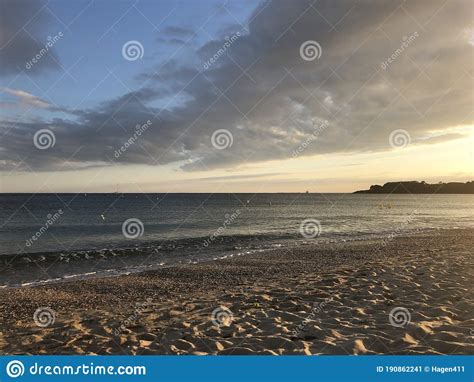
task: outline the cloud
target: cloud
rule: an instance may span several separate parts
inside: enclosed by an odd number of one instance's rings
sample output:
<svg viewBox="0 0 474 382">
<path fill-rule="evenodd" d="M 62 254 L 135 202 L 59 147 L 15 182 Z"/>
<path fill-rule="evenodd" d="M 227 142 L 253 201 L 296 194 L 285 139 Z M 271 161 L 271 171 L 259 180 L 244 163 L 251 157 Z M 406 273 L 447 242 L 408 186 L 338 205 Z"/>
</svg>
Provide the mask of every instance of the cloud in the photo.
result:
<svg viewBox="0 0 474 382">
<path fill-rule="evenodd" d="M 237 175 L 219 176 L 207 177 L 203 177 L 195 179 L 196 180 L 216 181 L 219 182 L 224 180 L 228 181 L 239 180 L 249 180 L 257 178 L 265 178 L 275 176 L 288 175 L 288 173 L 261 173 L 263 174 L 259 174 Z"/>
<path fill-rule="evenodd" d="M 41 58 L 37 63 L 27 68 L 27 63 L 29 62 L 44 49 L 47 42 L 46 28 L 51 21 L 51 16 L 48 12 L 46 6 L 47 4 L 40 0 L 23 0 L 19 1 L 8 0 L 2 1 L 0 17 L 1 22 L 0 29 L 0 76 L 6 77 L 15 75 L 22 71 L 28 71 L 28 75 L 36 75 L 45 71 L 59 68 L 59 60 L 53 49 L 49 49 Z"/>
<path fill-rule="evenodd" d="M 52 105 L 45 101 L 31 94 L 21 90 L 8 88 L 0 87 L 0 92 L 9 94 L 19 99 L 19 104 L 23 105 L 27 105 L 39 108 L 44 108 L 46 109 L 52 107 Z"/>
<path fill-rule="evenodd" d="M 442 143 L 454 140 L 461 139 L 468 137 L 469 135 L 461 133 L 448 133 L 446 134 L 438 135 L 431 137 L 420 139 L 419 143 L 430 144 L 435 144 Z"/>
<path fill-rule="evenodd" d="M 156 38 L 156 42 L 169 44 L 172 45 L 183 45 L 187 43 L 198 35 L 191 29 L 177 26 L 169 26 L 164 29 L 164 31 Z"/>
<path fill-rule="evenodd" d="M 182 45 L 186 44 L 186 41 L 182 39 L 178 38 L 172 38 L 168 39 L 162 38 L 157 38 L 156 41 L 160 43 L 166 43 L 172 45 Z"/>
<path fill-rule="evenodd" d="M 5 168 L 16 166 L 20 158 L 35 169 L 57 169 L 67 158 L 69 167 L 87 164 L 108 165 L 112 163 L 161 165 L 173 163 L 188 171 L 238 166 L 254 162 L 291 158 L 293 151 L 314 134 L 316 128 L 326 121 L 327 125 L 300 155 L 317 155 L 390 150 L 389 135 L 393 130 L 402 128 L 408 131 L 415 145 L 432 130 L 442 132 L 453 126 L 464 125 L 472 119 L 472 47 L 463 32 L 472 24 L 469 1 L 445 2 L 436 0 L 423 2 L 385 1 L 322 1 L 314 2 L 299 0 L 266 2 L 257 7 L 250 18 L 247 31 L 221 53 L 217 54 L 229 40 L 210 41 L 196 49 L 196 61 L 171 60 L 157 68 L 158 74 L 142 73 L 139 77 L 148 79 L 146 86 L 99 105 L 95 109 L 78 111 L 75 121 L 59 118 L 43 123 L 19 123 L 2 138 L 0 157 Z M 40 152 L 33 147 L 31 137 L 39 128 L 50 128 L 56 135 L 56 147 Z M 215 150 L 211 143 L 212 132 L 224 128 L 233 135 L 233 146 L 224 150 Z M 152 122 L 147 131 L 116 160 L 112 153 L 134 134 L 137 124 Z M 308 40 L 316 41 L 322 48 L 321 57 L 312 61 L 303 60 L 299 47 Z M 381 64 L 394 54 L 416 31 L 418 35 L 384 70 Z M 204 62 L 215 55 L 219 58 L 205 70 Z"/>
<path fill-rule="evenodd" d="M 188 28 L 177 26 L 169 26 L 164 29 L 164 33 L 169 36 L 177 38 L 185 39 L 186 38 L 195 37 L 196 35 L 194 31 Z"/>
</svg>

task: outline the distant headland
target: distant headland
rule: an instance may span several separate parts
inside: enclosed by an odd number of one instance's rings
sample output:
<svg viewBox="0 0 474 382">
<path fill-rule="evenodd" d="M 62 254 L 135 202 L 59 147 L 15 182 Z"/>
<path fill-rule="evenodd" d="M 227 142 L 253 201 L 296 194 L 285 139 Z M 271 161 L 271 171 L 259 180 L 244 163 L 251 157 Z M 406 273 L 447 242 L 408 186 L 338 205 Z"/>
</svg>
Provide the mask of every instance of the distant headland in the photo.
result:
<svg viewBox="0 0 474 382">
<path fill-rule="evenodd" d="M 423 181 L 422 182 L 414 181 L 401 181 L 399 182 L 389 182 L 384 184 L 383 186 L 379 185 L 372 185 L 369 190 L 361 190 L 353 192 L 358 193 L 383 194 L 387 193 L 404 194 L 474 194 L 474 181 L 470 181 L 465 183 L 459 182 L 452 182 L 446 183 L 440 182 L 436 184 L 429 184 Z"/>
</svg>

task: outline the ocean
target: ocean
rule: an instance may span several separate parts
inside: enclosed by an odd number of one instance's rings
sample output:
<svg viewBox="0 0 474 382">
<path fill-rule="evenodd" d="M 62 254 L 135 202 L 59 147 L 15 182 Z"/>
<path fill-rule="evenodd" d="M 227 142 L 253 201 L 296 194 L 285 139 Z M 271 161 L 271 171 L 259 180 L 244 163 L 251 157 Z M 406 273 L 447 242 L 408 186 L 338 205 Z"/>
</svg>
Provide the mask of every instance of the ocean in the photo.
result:
<svg viewBox="0 0 474 382">
<path fill-rule="evenodd" d="M 337 241 L 373 238 L 386 240 L 398 235 L 429 230 L 474 227 L 474 195 L 416 195 L 386 194 L 382 195 L 356 194 L 273 193 L 269 194 L 0 194 L 0 286 L 19 286 L 82 278 L 124 274 L 174 265 L 213 260 L 276 248 L 313 244 L 319 241 Z"/>
</svg>

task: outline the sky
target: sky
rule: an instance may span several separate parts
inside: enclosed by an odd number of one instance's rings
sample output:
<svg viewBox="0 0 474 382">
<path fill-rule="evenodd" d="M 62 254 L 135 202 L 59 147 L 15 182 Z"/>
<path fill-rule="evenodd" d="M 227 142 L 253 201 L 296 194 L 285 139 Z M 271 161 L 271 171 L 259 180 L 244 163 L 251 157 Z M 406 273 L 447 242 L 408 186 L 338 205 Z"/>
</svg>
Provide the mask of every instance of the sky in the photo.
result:
<svg viewBox="0 0 474 382">
<path fill-rule="evenodd" d="M 390 181 L 412 180 L 437 181 L 466 181 L 474 179 L 473 68 L 474 29 L 472 1 L 331 0 L 225 1 L 0 0 L 0 192 L 271 192 L 350 192 Z"/>
</svg>

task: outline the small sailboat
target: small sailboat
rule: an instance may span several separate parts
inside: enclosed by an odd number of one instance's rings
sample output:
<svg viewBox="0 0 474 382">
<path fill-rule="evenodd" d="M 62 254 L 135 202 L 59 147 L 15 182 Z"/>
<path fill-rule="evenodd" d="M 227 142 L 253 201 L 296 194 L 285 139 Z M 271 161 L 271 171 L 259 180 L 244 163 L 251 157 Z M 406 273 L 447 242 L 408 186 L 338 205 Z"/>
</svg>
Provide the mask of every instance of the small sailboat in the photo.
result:
<svg viewBox="0 0 474 382">
<path fill-rule="evenodd" d="M 116 186 L 116 192 L 115 190 L 114 194 L 119 197 L 124 197 L 124 194 L 123 193 L 119 193 L 118 189 L 119 191 L 118 183 Z"/>
</svg>

